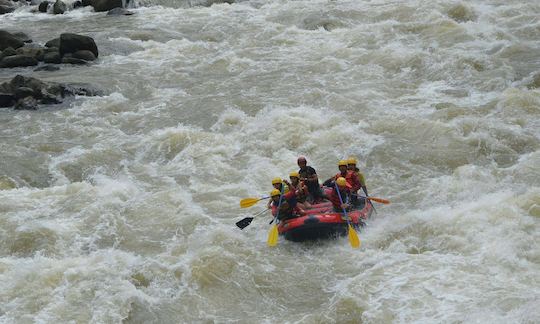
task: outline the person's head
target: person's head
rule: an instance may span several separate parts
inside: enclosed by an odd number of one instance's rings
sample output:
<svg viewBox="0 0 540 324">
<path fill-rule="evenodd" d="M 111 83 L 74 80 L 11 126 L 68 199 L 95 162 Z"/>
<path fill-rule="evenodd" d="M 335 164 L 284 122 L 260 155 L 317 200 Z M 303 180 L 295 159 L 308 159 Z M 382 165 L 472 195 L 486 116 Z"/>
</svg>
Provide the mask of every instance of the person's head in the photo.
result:
<svg viewBox="0 0 540 324">
<path fill-rule="evenodd" d="M 347 160 L 340 160 L 338 163 L 338 167 L 341 173 L 345 173 L 347 170 Z"/>
<path fill-rule="evenodd" d="M 296 171 L 294 171 L 290 173 L 289 177 L 291 181 L 291 184 L 296 185 L 299 181 L 299 173 Z"/>
<path fill-rule="evenodd" d="M 356 170 L 357 159 L 353 157 L 349 157 L 349 159 L 347 161 L 347 166 L 348 170 Z"/>
<path fill-rule="evenodd" d="M 270 194 L 271 199 L 276 202 L 279 202 L 280 194 L 281 194 L 280 190 L 276 189 L 273 189 Z"/>
<path fill-rule="evenodd" d="M 298 165 L 301 169 L 305 169 L 307 165 L 307 161 L 305 157 L 301 156 L 297 159 L 297 163 Z"/>
<path fill-rule="evenodd" d="M 273 179 L 272 180 L 272 184 L 274 188 L 280 190 L 281 188 L 282 183 L 282 179 L 278 177 L 277 177 Z"/>
<path fill-rule="evenodd" d="M 340 191 L 344 191 L 349 188 L 350 188 L 350 185 L 349 185 L 344 177 L 340 177 L 336 179 L 336 184 Z"/>
</svg>

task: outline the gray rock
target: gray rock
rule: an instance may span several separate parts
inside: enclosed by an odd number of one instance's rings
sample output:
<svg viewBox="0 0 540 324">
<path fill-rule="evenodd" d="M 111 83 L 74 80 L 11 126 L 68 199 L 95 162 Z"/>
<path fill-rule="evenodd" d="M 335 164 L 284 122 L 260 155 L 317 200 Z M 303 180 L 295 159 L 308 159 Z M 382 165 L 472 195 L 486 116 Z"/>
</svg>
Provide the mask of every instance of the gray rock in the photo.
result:
<svg viewBox="0 0 540 324">
<path fill-rule="evenodd" d="M 40 91 L 48 85 L 44 82 L 43 82 L 38 79 L 31 77 L 26 77 L 21 75 L 17 75 L 10 81 L 9 86 L 13 94 L 18 88 L 24 87 L 33 89 L 34 93 L 34 94 L 38 94 L 42 92 Z"/>
<path fill-rule="evenodd" d="M 60 46 L 60 38 L 57 38 L 50 40 L 47 42 L 46 42 L 45 46 L 48 47 L 54 47 L 59 48 Z"/>
<path fill-rule="evenodd" d="M 64 13 L 67 9 L 67 7 L 65 3 L 60 0 L 58 0 L 54 3 L 53 8 L 53 14 L 64 14 Z"/>
<path fill-rule="evenodd" d="M 38 7 L 38 11 L 44 13 L 45 13 L 49 10 L 48 9 L 50 3 L 48 1 L 44 1 L 40 3 Z"/>
<path fill-rule="evenodd" d="M 10 93 L 4 93 L 0 92 L 0 108 L 9 107 L 13 106 L 15 102 L 15 100 L 14 96 Z"/>
<path fill-rule="evenodd" d="M 0 14 L 4 14 L 12 12 L 15 10 L 15 7 L 11 1 L 4 0 L 0 0 Z"/>
<path fill-rule="evenodd" d="M 14 92 L 14 96 L 16 100 L 31 96 L 35 95 L 34 94 L 34 90 L 32 88 L 26 87 L 18 87 Z"/>
<path fill-rule="evenodd" d="M 47 64 L 39 67 L 33 70 L 36 72 L 43 71 L 56 71 L 61 69 L 58 66 L 52 65 Z"/>
<path fill-rule="evenodd" d="M 82 7 L 83 7 L 83 5 L 82 1 L 78 0 L 77 2 L 76 0 L 73 4 L 73 8 L 76 9 Z"/>
<path fill-rule="evenodd" d="M 48 52 L 50 53 L 45 53 L 44 56 L 43 60 L 45 63 L 49 63 L 60 64 L 62 59 L 59 53 L 60 52 Z"/>
<path fill-rule="evenodd" d="M 59 48 L 57 47 L 46 47 L 43 49 L 45 53 L 58 52 L 59 54 Z"/>
<path fill-rule="evenodd" d="M 17 39 L 25 43 L 31 43 L 33 42 L 31 38 L 26 34 L 22 32 L 14 32 L 10 34 Z"/>
<path fill-rule="evenodd" d="M 54 94 L 47 90 L 53 87 L 49 87 L 48 89 L 42 89 L 40 96 L 41 98 L 41 103 L 46 104 L 57 104 L 62 103 L 62 101 L 63 93 L 58 94 Z"/>
<path fill-rule="evenodd" d="M 30 56 L 35 58 L 39 61 L 43 61 L 44 55 L 44 53 L 43 49 L 34 47 L 22 47 L 16 50 L 16 54 Z"/>
<path fill-rule="evenodd" d="M 122 8 L 123 6 L 122 0 L 91 0 L 91 4 L 96 12 L 108 11 L 114 8 Z"/>
<path fill-rule="evenodd" d="M 120 15 L 131 15 L 135 14 L 133 12 L 123 8 L 115 8 L 107 12 L 107 15 L 119 16 Z"/>
<path fill-rule="evenodd" d="M 63 85 L 64 87 L 64 95 L 71 95 L 92 96 L 101 96 L 104 94 L 102 90 L 97 88 L 90 84 L 84 83 L 74 83 L 67 85 Z"/>
<path fill-rule="evenodd" d="M 82 65 L 87 64 L 87 61 L 80 59 L 72 57 L 63 57 L 61 61 L 61 63 L 66 64 Z"/>
<path fill-rule="evenodd" d="M 83 7 L 90 6 L 92 5 L 91 0 L 82 0 L 81 2 Z"/>
<path fill-rule="evenodd" d="M 81 59 L 87 61 L 92 61 L 96 60 L 96 58 L 92 52 L 88 50 L 81 50 L 74 53 L 73 53 L 72 57 L 77 59 Z"/>
<path fill-rule="evenodd" d="M 81 50 L 89 50 L 94 54 L 97 59 L 98 55 L 98 49 L 96 44 L 92 38 L 87 36 L 74 34 L 70 33 L 64 33 L 60 35 L 60 44 L 59 48 L 61 57 L 68 53 L 74 53 Z"/>
<path fill-rule="evenodd" d="M 0 67 L 2 68 L 23 67 L 30 66 L 34 66 L 38 64 L 38 62 L 34 57 L 23 55 L 13 55 L 15 56 L 4 57 L 0 63 Z"/>
<path fill-rule="evenodd" d="M 9 47 L 5 49 L 2 53 L 4 57 L 10 56 L 17 55 L 17 54 L 16 50 L 11 47 Z"/>
<path fill-rule="evenodd" d="M 38 108 L 38 103 L 36 99 L 32 97 L 27 97 L 17 101 L 14 108 L 16 110 L 37 110 Z"/>
<path fill-rule="evenodd" d="M 15 37 L 15 36 L 8 32 L 3 30 L 0 30 L 0 50 L 3 50 L 2 51 L 8 47 L 12 47 L 12 48 L 16 49 L 23 46 L 25 44 L 24 43 Z"/>
</svg>

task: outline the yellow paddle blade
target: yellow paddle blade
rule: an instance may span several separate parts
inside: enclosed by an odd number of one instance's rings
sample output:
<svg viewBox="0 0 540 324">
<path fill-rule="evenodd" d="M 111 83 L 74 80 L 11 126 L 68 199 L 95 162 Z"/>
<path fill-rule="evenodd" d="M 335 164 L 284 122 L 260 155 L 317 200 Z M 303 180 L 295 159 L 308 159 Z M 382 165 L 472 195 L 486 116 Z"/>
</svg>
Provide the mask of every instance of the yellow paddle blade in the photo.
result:
<svg viewBox="0 0 540 324">
<path fill-rule="evenodd" d="M 390 204 L 390 201 L 386 199 L 374 197 L 368 197 L 368 199 L 373 201 L 385 204 Z"/>
<path fill-rule="evenodd" d="M 360 240 L 356 232 L 353 227 L 349 224 L 348 227 L 348 235 L 349 241 L 353 249 L 354 248 L 359 248 L 361 244 L 360 241 Z"/>
<path fill-rule="evenodd" d="M 278 241 L 278 229 L 277 225 L 274 224 L 270 230 L 267 242 L 268 246 L 272 247 L 277 245 Z"/>
<path fill-rule="evenodd" d="M 254 205 L 259 201 L 262 199 L 260 198 L 245 198 L 240 201 L 240 206 L 241 208 L 245 208 L 250 207 Z"/>
</svg>

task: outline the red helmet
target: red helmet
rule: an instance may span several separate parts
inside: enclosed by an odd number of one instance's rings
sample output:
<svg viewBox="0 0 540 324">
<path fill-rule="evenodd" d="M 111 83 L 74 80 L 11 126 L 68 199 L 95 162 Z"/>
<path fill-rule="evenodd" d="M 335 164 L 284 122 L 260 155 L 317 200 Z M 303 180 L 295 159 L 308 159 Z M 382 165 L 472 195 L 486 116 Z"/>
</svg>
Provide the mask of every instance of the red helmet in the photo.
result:
<svg viewBox="0 0 540 324">
<path fill-rule="evenodd" d="M 307 161 L 305 157 L 301 156 L 297 159 L 297 162 L 298 164 L 302 162 L 306 162 L 307 164 Z"/>
</svg>

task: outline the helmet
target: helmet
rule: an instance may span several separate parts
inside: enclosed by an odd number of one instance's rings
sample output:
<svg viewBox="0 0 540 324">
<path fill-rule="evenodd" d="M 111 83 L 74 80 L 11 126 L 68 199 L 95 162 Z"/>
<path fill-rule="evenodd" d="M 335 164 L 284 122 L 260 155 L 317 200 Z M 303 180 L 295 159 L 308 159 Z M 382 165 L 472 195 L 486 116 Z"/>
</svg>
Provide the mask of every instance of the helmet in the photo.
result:
<svg viewBox="0 0 540 324">
<path fill-rule="evenodd" d="M 347 182 L 345 178 L 343 177 L 339 177 L 338 179 L 337 177 L 336 184 L 340 187 L 345 187 L 347 186 Z"/>
<path fill-rule="evenodd" d="M 307 162 L 306 158 L 302 156 L 301 156 L 297 159 L 297 163 L 306 162 Z"/>
<path fill-rule="evenodd" d="M 272 185 L 282 183 L 282 179 L 278 177 L 277 177 L 273 179 L 272 180 Z"/>
<path fill-rule="evenodd" d="M 349 157 L 349 159 L 347 161 L 348 164 L 352 164 L 356 165 L 357 163 L 357 159 L 353 157 Z"/>
<path fill-rule="evenodd" d="M 296 171 L 294 171 L 290 173 L 289 176 L 290 177 L 292 178 L 293 177 L 299 178 L 299 173 Z"/>
<path fill-rule="evenodd" d="M 280 190 L 276 189 L 273 189 L 270 194 L 271 197 L 278 196 L 281 194 Z"/>
<path fill-rule="evenodd" d="M 347 160 L 341 160 L 338 162 L 338 166 L 347 166 Z"/>
</svg>

